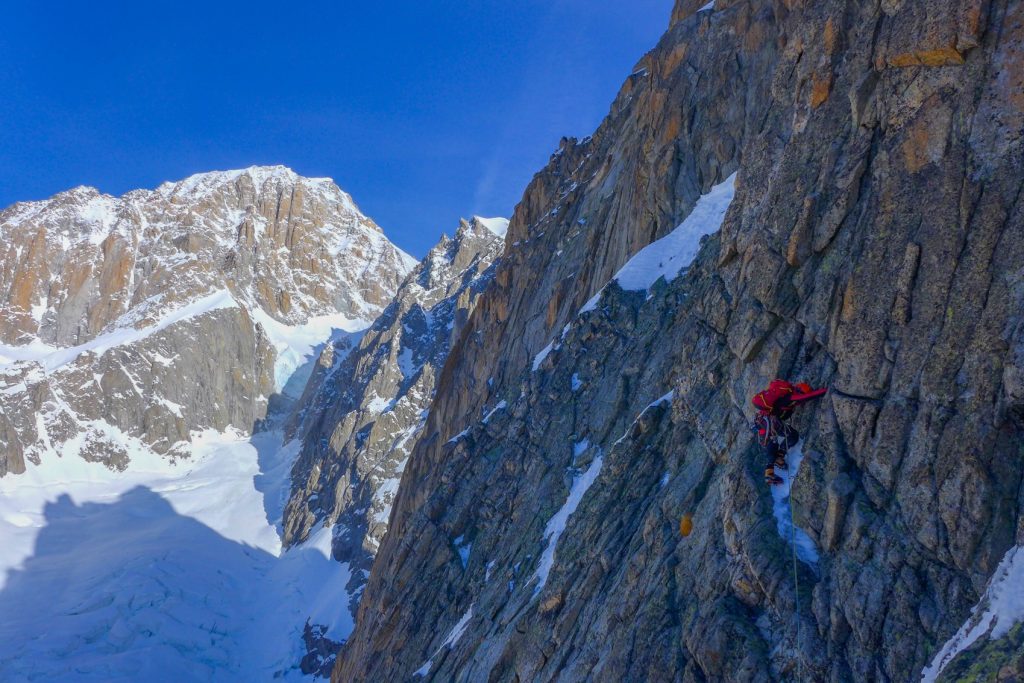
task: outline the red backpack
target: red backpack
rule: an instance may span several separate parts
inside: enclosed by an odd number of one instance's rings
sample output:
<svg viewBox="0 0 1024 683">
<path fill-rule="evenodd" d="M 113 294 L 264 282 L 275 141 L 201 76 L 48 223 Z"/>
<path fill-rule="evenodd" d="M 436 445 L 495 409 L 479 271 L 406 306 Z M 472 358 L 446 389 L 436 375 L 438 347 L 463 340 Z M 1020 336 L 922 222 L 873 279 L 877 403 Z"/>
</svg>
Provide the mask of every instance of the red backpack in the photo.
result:
<svg viewBox="0 0 1024 683">
<path fill-rule="evenodd" d="M 752 399 L 752 403 L 764 414 L 770 413 L 778 400 L 786 396 L 791 396 L 796 391 L 796 387 L 788 381 L 776 379 L 769 383 L 768 388 L 756 394 Z"/>
</svg>

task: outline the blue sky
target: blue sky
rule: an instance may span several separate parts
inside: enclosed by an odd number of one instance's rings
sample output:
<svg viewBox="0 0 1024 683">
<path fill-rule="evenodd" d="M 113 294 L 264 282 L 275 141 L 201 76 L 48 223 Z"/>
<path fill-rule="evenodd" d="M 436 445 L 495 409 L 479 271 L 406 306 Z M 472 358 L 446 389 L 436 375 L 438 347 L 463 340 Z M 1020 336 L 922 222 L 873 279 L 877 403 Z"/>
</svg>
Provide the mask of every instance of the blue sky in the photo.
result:
<svg viewBox="0 0 1024 683">
<path fill-rule="evenodd" d="M 533 174 L 542 168 L 563 135 L 587 136 L 598 125 L 631 67 L 655 43 L 667 26 L 672 0 L 443 0 L 346 2 L 11 3 L 5 8 L 4 36 L 0 46 L 0 205 L 40 198 L 83 183 L 114 194 L 209 170 L 282 163 L 307 176 L 331 176 L 405 249 L 420 257 L 443 231 L 451 232 L 461 215 L 509 215 Z"/>
</svg>

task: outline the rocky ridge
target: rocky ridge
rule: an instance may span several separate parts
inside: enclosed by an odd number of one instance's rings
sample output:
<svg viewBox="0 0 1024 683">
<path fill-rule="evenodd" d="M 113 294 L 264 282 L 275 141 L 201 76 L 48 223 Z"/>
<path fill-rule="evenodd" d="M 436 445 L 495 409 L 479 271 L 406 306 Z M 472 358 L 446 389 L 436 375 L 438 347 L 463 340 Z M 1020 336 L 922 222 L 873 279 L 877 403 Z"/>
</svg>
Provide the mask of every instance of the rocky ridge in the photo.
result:
<svg viewBox="0 0 1024 683">
<path fill-rule="evenodd" d="M 603 125 L 586 141 L 567 140 L 527 190 L 508 227 L 510 248 L 467 322 L 437 382 L 437 395 L 409 461 L 350 637 L 337 660 L 333 680 L 829 680 L 914 681 L 971 614 L 996 571 L 1024 540 L 1024 420 L 1024 270 L 1024 214 L 1020 170 L 1024 165 L 1024 21 L 1019 3 L 979 0 L 928 3 L 756 2 L 718 0 L 712 7 L 679 0 L 668 32 L 628 78 Z M 833 390 L 799 415 L 803 456 L 788 497 L 773 497 L 760 481 L 759 456 L 748 431 L 750 394 L 775 376 L 799 377 Z M 736 170 L 735 196 L 719 231 L 707 238 L 686 274 L 636 293 L 610 281 L 636 252 L 676 229 L 699 199 Z M 1011 677 L 1021 632 L 1006 625 L 999 640 L 982 639 L 950 659 L 939 681 L 975 667 Z M 694 516 L 693 535 L 677 530 L 683 513 Z M 796 552 L 798 530 L 812 552 Z"/>
<path fill-rule="evenodd" d="M 185 456 L 191 431 L 209 428 L 248 430 L 265 415 L 269 397 L 284 390 L 284 381 L 300 360 L 278 358 L 285 337 L 304 333 L 312 347 L 335 331 L 350 332 L 364 327 L 382 311 L 413 264 L 330 179 L 304 179 L 285 167 L 253 167 L 246 170 L 208 173 L 115 198 L 81 186 L 45 201 L 16 204 L 0 213 L 0 447 L 0 474 L 24 471 L 25 462 L 53 454 L 73 454 L 123 469 L 135 449 L 148 447 L 171 456 Z"/>
<path fill-rule="evenodd" d="M 444 236 L 402 283 L 395 298 L 363 336 L 357 348 L 350 350 L 345 339 L 324 349 L 286 430 L 288 438 L 302 442 L 292 473 L 293 489 L 284 513 L 284 543 L 302 542 L 319 523 L 334 527 L 334 557 L 350 566 L 352 579 L 346 590 L 357 600 L 387 525 L 395 492 L 409 454 L 416 443 L 434 392 L 437 376 L 484 287 L 490 282 L 503 247 L 507 220 L 475 218 L 462 222 L 452 238 Z"/>
</svg>

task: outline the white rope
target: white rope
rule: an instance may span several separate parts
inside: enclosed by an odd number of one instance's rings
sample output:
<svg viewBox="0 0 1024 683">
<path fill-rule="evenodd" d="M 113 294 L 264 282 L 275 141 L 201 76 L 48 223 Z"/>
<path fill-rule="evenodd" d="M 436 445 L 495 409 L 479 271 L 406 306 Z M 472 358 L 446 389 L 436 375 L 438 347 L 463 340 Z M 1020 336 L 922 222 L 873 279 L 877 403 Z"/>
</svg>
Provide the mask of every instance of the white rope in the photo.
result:
<svg viewBox="0 0 1024 683">
<path fill-rule="evenodd" d="M 797 623 L 797 680 L 802 682 L 801 651 L 801 627 L 800 604 L 796 542 L 796 537 L 795 533 L 796 529 L 793 513 L 793 502 L 792 489 L 790 489 L 789 503 L 790 511 L 791 533 L 791 542 L 795 600 L 795 607 Z"/>
</svg>

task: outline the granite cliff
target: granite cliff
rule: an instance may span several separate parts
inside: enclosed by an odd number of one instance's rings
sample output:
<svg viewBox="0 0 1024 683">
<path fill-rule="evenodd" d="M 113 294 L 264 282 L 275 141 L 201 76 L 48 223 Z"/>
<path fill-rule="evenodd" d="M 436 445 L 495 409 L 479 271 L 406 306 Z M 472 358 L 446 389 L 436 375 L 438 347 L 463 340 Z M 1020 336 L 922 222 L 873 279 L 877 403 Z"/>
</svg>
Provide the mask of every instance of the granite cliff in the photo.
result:
<svg viewBox="0 0 1024 683">
<path fill-rule="evenodd" d="M 587 140 L 567 139 L 527 189 L 508 226 L 507 248 L 436 379 L 436 395 L 407 463 L 359 609 L 355 630 L 338 657 L 333 680 L 553 681 L 558 680 L 901 681 L 983 675 L 1012 681 L 1022 669 L 1019 545 L 1024 543 L 1024 204 L 1024 12 L 1020 3 L 995 0 L 841 2 L 678 0 L 668 32 L 628 77 L 602 126 Z M 803 436 L 784 487 L 771 491 L 762 483 L 748 397 L 775 376 L 799 378 L 832 390 L 797 416 Z M 728 191 L 728 209 L 720 216 L 706 204 Z M 694 533 L 680 534 L 681 516 L 693 515 Z"/>
</svg>

